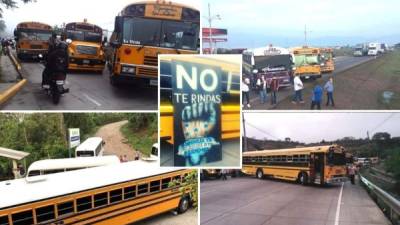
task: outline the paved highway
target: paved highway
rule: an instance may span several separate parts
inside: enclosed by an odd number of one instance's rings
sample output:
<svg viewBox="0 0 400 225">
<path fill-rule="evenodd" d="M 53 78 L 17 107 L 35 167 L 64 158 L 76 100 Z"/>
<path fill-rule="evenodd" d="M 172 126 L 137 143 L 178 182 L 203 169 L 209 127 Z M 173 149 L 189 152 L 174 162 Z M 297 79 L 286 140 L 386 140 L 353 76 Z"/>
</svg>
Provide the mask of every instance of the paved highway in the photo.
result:
<svg viewBox="0 0 400 225">
<path fill-rule="evenodd" d="M 368 61 L 374 59 L 374 57 L 358 57 L 346 56 L 342 56 L 335 59 L 335 70 L 333 74 L 323 74 L 323 81 L 327 81 L 331 75 L 335 76 L 340 74 L 342 72 L 356 66 Z M 253 91 L 250 96 L 251 106 L 250 110 L 255 109 L 257 110 L 270 109 L 274 108 L 270 104 L 270 96 L 268 96 L 268 104 L 261 104 L 258 93 Z M 292 98 L 294 92 L 291 87 L 289 88 L 281 89 L 278 93 L 278 109 L 279 107 L 279 102 L 289 97 Z M 305 88 L 303 92 L 311 91 L 312 86 L 312 82 L 308 81 L 304 81 Z M 248 110 L 247 106 L 245 109 Z"/>
<path fill-rule="evenodd" d="M 363 188 L 358 185 L 352 185 L 348 182 L 344 183 L 343 187 L 339 185 L 325 187 L 309 186 L 303 186 L 295 183 L 273 180 L 260 180 L 250 177 L 242 177 L 240 178 L 233 178 L 226 181 L 214 180 L 202 182 L 201 187 L 200 212 L 202 225 L 235 225 L 239 224 L 254 225 L 348 225 L 364 224 L 385 225 L 391 224 L 381 211 L 371 199 Z"/>
<path fill-rule="evenodd" d="M 43 64 L 35 62 L 23 62 L 22 67 L 25 77 L 28 81 L 28 84 L 1 109 L 6 110 L 95 110 L 156 110 L 158 102 L 158 95 L 156 87 L 141 87 L 133 85 L 127 85 L 114 87 L 109 83 L 108 72 L 106 69 L 103 74 L 89 73 L 69 73 L 67 76 L 67 83 L 66 87 L 70 87 L 70 93 L 65 94 L 61 99 L 59 105 L 54 105 L 49 97 L 41 89 L 41 75 L 44 68 Z"/>
</svg>

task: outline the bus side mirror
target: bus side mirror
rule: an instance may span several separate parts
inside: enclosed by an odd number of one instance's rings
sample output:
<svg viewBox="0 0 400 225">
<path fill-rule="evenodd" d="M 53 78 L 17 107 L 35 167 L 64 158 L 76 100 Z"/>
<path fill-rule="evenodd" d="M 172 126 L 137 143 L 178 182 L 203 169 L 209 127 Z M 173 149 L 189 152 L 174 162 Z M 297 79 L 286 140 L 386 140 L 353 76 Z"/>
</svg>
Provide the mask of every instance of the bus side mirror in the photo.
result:
<svg viewBox="0 0 400 225">
<path fill-rule="evenodd" d="M 16 31 L 15 29 L 13 33 L 16 38 L 18 35 L 17 30 Z"/>
<path fill-rule="evenodd" d="M 117 41 L 113 41 L 109 44 L 112 46 L 110 47 L 117 48 L 121 47 L 121 43 Z"/>
<path fill-rule="evenodd" d="M 119 16 L 117 16 L 116 18 L 115 16 L 114 32 L 118 33 L 122 32 L 123 24 L 123 17 Z"/>
</svg>

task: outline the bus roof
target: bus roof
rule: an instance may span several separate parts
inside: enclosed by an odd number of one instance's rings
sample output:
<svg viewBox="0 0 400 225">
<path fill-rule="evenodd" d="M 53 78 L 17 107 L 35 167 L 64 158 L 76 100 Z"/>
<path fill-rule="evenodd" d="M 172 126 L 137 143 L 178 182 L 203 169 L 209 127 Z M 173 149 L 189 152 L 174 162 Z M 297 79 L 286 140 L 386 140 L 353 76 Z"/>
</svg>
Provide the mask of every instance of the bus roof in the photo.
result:
<svg viewBox="0 0 400 225">
<path fill-rule="evenodd" d="M 0 182 L 0 210 L 6 208 L 22 204 L 70 194 L 83 191 L 129 181 L 179 170 L 180 169 L 168 168 L 160 168 L 157 162 L 132 161 L 132 162 L 123 163 L 66 172 L 47 175 L 47 179 L 39 182 L 29 183 L 24 179 L 20 179 Z"/>
<path fill-rule="evenodd" d="M 112 155 L 108 156 L 94 157 L 80 157 L 76 158 L 56 159 L 49 159 L 37 161 L 31 164 L 28 169 L 28 173 L 29 175 L 29 171 L 38 170 L 53 170 L 67 168 L 73 169 L 74 168 L 91 167 L 108 165 L 113 164 L 120 163 L 119 157 Z"/>
<path fill-rule="evenodd" d="M 307 154 L 321 152 L 327 152 L 331 149 L 342 151 L 344 150 L 344 148 L 340 146 L 336 145 L 327 145 L 325 146 L 319 146 L 307 147 L 295 148 L 285 149 L 269 150 L 253 151 L 243 152 L 243 156 L 249 156 L 270 155 L 278 155 L 292 153 L 303 154 Z"/>
<path fill-rule="evenodd" d="M 263 47 L 246 50 L 242 53 L 245 54 L 250 54 L 254 56 L 260 56 L 279 55 L 287 55 L 291 54 L 289 50 L 285 48 L 273 46 L 266 46 L 268 47 Z"/>
<path fill-rule="evenodd" d="M 320 48 L 313 47 L 307 46 L 304 46 L 300 47 L 296 47 L 290 48 L 290 51 L 294 54 L 319 54 L 320 52 Z"/>
<path fill-rule="evenodd" d="M 192 15 L 188 16 L 189 20 L 195 20 L 199 22 L 200 22 L 200 14 L 199 9 L 194 8 L 194 7 L 183 4 L 171 2 L 172 1 L 162 1 L 156 0 L 158 1 L 141 1 L 130 4 L 123 8 L 119 15 L 122 16 L 146 16 L 158 18 L 166 18 L 164 19 L 172 18 L 178 19 L 182 14 L 182 10 L 177 10 L 175 15 L 173 11 L 173 10 L 162 8 L 158 8 L 158 9 L 161 14 L 157 15 L 153 12 L 151 8 L 147 8 L 147 6 L 161 6 L 180 7 L 183 9 L 189 9 L 189 11 L 196 12 L 199 14 L 197 15 Z M 141 5 L 146 5 L 146 9 L 140 9 L 134 6 L 139 6 Z M 167 13 L 163 16 L 161 12 Z M 135 10 L 130 10 L 133 8 Z M 188 13 L 191 14 L 193 13 Z"/>
<path fill-rule="evenodd" d="M 76 148 L 76 151 L 93 150 L 100 144 L 102 143 L 103 139 L 100 137 L 92 137 L 87 139 Z"/>
<path fill-rule="evenodd" d="M 49 25 L 44 23 L 31 21 L 26 21 L 28 22 L 22 22 L 18 24 L 16 28 L 19 29 L 30 29 L 47 30 L 52 30 L 52 27 Z"/>
</svg>

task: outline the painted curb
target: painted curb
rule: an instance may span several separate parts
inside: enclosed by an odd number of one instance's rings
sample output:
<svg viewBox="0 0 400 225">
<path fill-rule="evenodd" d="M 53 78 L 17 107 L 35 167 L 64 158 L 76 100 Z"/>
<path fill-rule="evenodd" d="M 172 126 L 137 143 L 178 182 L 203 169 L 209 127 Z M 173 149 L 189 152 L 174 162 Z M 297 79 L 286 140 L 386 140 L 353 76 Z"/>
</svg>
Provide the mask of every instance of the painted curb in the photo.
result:
<svg viewBox="0 0 400 225">
<path fill-rule="evenodd" d="M 27 80 L 25 79 L 22 80 L 12 86 L 8 89 L 2 93 L 0 93 L 0 105 L 4 104 L 6 102 L 11 98 L 16 95 L 19 90 L 27 83 Z"/>
</svg>

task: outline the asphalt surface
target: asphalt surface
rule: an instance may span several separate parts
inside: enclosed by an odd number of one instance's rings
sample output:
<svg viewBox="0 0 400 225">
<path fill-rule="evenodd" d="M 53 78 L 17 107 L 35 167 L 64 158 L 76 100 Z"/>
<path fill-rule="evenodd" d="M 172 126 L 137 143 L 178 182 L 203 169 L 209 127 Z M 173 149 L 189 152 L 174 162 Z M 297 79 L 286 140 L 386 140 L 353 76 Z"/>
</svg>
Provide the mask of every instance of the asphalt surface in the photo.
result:
<svg viewBox="0 0 400 225">
<path fill-rule="evenodd" d="M 240 167 L 240 140 L 223 140 L 222 143 L 222 161 L 215 162 L 211 163 L 202 164 L 201 167 Z M 160 162 L 161 166 L 165 167 L 169 167 L 174 166 L 174 158 L 173 145 L 165 142 L 162 142 L 160 150 Z"/>
<path fill-rule="evenodd" d="M 200 216 L 201 225 L 235 225 L 239 224 L 254 225 L 352 225 L 360 224 L 371 225 L 387 225 L 391 224 L 362 187 L 357 184 L 352 186 L 350 182 L 343 183 L 343 190 L 341 184 L 324 187 L 312 186 L 304 186 L 290 182 L 263 179 L 262 181 L 252 177 L 243 177 L 239 178 L 231 178 L 226 181 L 217 180 L 211 181 L 206 181 L 201 183 Z"/>
<path fill-rule="evenodd" d="M 192 208 L 193 209 L 190 209 L 186 212 L 182 214 L 176 214 L 178 213 L 172 211 L 161 214 L 132 224 L 133 225 L 197 225 L 198 223 L 198 214 L 196 210 Z"/>
<path fill-rule="evenodd" d="M 335 71 L 332 73 L 323 74 L 322 80 L 326 81 L 331 76 L 336 77 L 334 76 L 340 75 L 340 73 L 351 68 L 366 62 L 375 58 L 373 57 L 358 57 L 346 56 L 342 56 L 335 59 Z M 257 110 L 274 109 L 274 107 L 270 105 L 270 97 L 268 93 L 267 103 L 263 104 L 260 103 L 259 93 L 252 91 L 250 95 L 251 108 L 244 107 L 245 110 Z M 277 103 L 278 101 L 277 109 L 279 109 L 279 102 L 280 102 L 288 98 L 292 98 L 294 93 L 291 86 L 283 89 L 280 89 L 277 95 Z M 312 82 L 308 80 L 303 81 L 304 87 L 303 92 L 310 92 L 312 88 Z"/>
<path fill-rule="evenodd" d="M 54 105 L 49 97 L 41 88 L 42 72 L 44 68 L 43 64 L 36 62 L 22 62 L 23 73 L 28 82 L 26 86 L 1 109 L 4 110 L 80 110 L 78 111 L 87 110 L 156 110 L 158 103 L 158 94 L 157 87 L 143 87 L 133 84 L 114 87 L 109 83 L 109 77 L 107 68 L 102 74 L 88 72 L 72 73 L 68 73 L 66 83 L 66 87 L 70 88 L 70 93 L 65 94 L 61 99 L 59 105 Z"/>
</svg>

